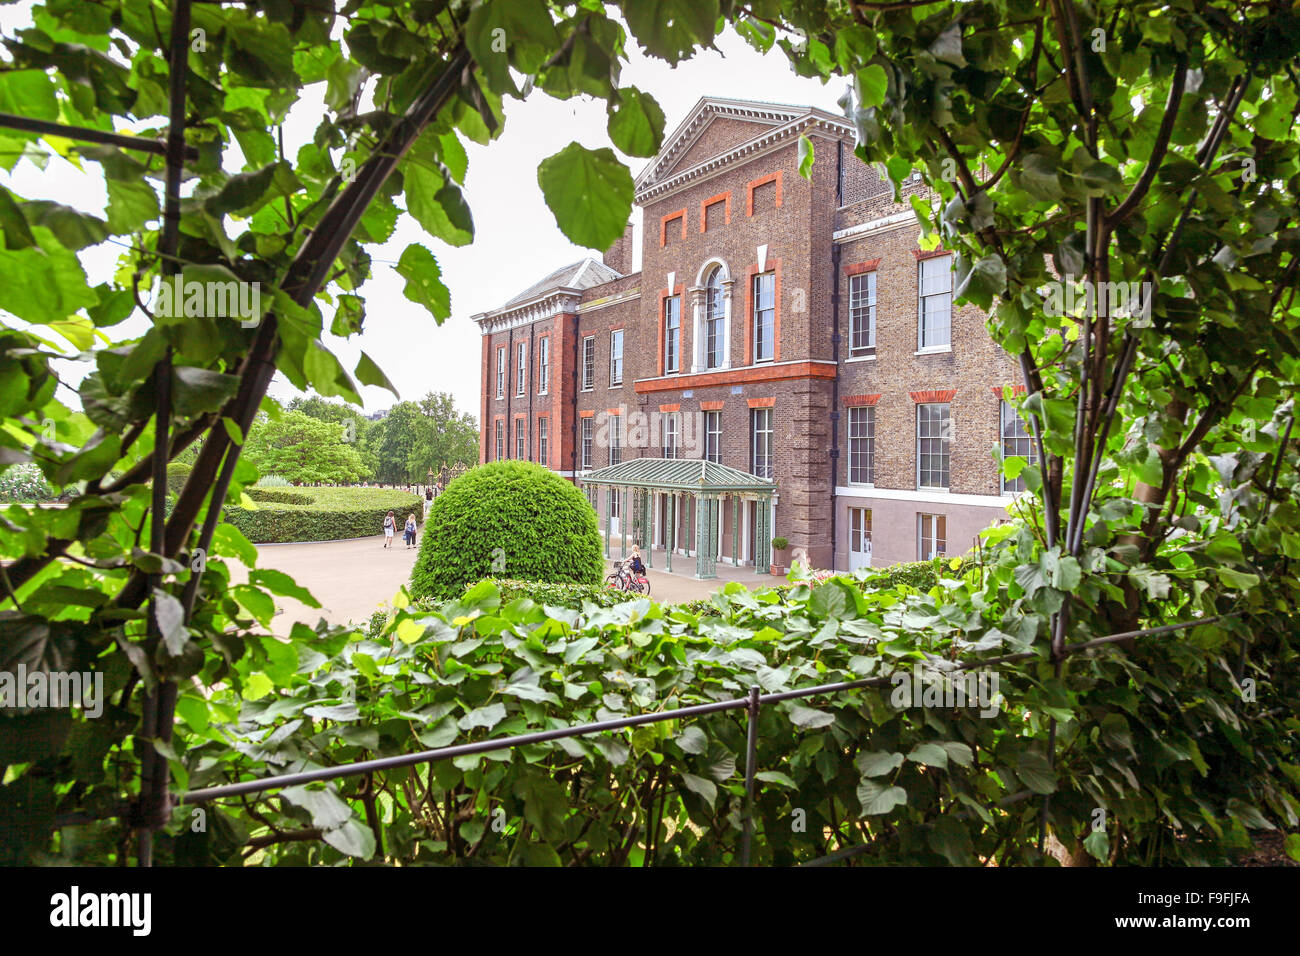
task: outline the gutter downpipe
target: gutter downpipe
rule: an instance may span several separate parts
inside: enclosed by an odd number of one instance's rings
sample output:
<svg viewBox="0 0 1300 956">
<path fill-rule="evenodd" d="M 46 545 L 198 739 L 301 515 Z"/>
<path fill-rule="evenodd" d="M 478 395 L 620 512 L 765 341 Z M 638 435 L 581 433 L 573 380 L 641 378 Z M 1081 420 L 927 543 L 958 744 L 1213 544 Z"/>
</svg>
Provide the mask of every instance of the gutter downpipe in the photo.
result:
<svg viewBox="0 0 1300 956">
<path fill-rule="evenodd" d="M 832 382 L 832 404 L 830 412 L 831 436 L 830 457 L 830 533 L 832 549 L 831 562 L 832 570 L 836 569 L 838 559 L 836 483 L 838 474 L 839 446 L 839 409 L 840 341 L 840 286 L 839 279 L 841 251 L 832 234 L 832 256 L 831 296 L 833 329 L 832 338 L 832 352 L 835 365 L 835 372 Z M 837 140 L 836 204 L 838 208 L 843 204 L 843 140 Z M 832 230 L 835 223 L 832 217 Z"/>
</svg>

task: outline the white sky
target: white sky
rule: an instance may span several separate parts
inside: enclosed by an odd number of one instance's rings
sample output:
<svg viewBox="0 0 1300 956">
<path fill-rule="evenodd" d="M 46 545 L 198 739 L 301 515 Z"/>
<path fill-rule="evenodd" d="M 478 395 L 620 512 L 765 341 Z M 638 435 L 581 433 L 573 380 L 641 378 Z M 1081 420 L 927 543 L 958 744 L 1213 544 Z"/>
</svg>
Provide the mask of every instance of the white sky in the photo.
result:
<svg viewBox="0 0 1300 956">
<path fill-rule="evenodd" d="M 527 101 L 506 100 L 504 133 L 486 148 L 466 141 L 469 163 L 464 191 L 475 221 L 475 241 L 458 249 L 427 236 L 409 216 L 401 215 L 393 239 L 369 250 L 375 259 L 372 278 L 359 291 L 366 299 L 367 317 L 362 335 L 343 340 L 327 336 L 327 342 L 350 372 L 363 348 L 386 373 L 404 399 L 417 399 L 429 391 L 451 391 L 458 407 L 478 419 L 481 336 L 470 316 L 494 308 L 556 268 L 589 254 L 562 236 L 535 180 L 538 163 L 575 140 L 592 149 L 607 146 L 605 103 L 584 97 L 563 101 L 536 92 Z M 703 52 L 675 69 L 632 48 L 620 82 L 651 92 L 664 110 L 669 135 L 702 95 L 814 105 L 838 114 L 836 103 L 844 87 L 795 76 L 779 48 L 761 56 L 730 31 L 718 40 L 719 52 Z M 102 216 L 106 198 L 98 163 L 88 163 L 84 172 L 55 156 L 43 172 L 24 159 L 9 175 L 0 170 L 0 180 L 22 198 L 56 200 Z M 405 299 L 404 282 L 392 267 L 410 242 L 421 242 L 434 252 L 451 293 L 452 317 L 439 328 L 423 308 Z M 320 115 L 318 90 L 309 89 L 286 123 L 286 154 L 295 155 L 300 144 L 310 138 Z M 109 278 L 122 248 L 105 243 L 79 253 L 92 285 Z M 397 400 L 386 389 L 364 387 L 362 393 L 367 412 L 388 407 Z M 0 10 L 0 28 L 7 34 L 29 22 L 25 6 Z M 142 334 L 147 320 L 138 315 L 107 331 L 114 339 Z M 297 391 L 278 374 L 269 391 L 277 398 L 287 402 Z M 61 375 L 75 383 L 86 370 L 69 366 Z M 635 177 L 647 160 L 624 157 Z M 243 160 L 234 149 L 228 155 L 227 168 L 236 168 Z M 64 390 L 62 400 L 75 402 Z"/>
</svg>

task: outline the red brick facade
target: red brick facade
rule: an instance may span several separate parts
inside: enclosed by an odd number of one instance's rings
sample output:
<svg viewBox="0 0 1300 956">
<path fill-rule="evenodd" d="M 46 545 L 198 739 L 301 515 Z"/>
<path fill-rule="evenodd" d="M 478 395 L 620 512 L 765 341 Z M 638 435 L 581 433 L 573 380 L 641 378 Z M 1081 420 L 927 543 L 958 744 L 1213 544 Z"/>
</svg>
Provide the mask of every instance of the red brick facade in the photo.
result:
<svg viewBox="0 0 1300 956">
<path fill-rule="evenodd" d="M 548 467 L 581 482 L 585 428 L 590 426 L 591 470 L 607 466 L 614 447 L 623 457 L 662 457 L 665 420 L 676 419 L 680 458 L 704 457 L 706 414 L 721 420 L 720 461 L 746 472 L 752 471 L 755 415 L 770 420 L 777 496 L 770 527 L 822 568 L 913 560 L 940 528 L 946 554 L 964 554 L 980 529 L 1006 515 L 993 448 L 999 438 L 1002 387 L 1019 379 L 1013 363 L 992 341 L 977 310 L 922 301 L 921 268 L 948 253 L 924 249 L 908 200 L 919 184 L 908 183 L 900 204 L 875 172 L 852 156 L 853 131 L 843 120 L 817 110 L 705 98 L 636 181 L 645 224 L 640 272 L 630 274 L 630 237 L 624 237 L 601 262 L 589 259 L 555 275 L 549 286 L 476 318 L 484 332 L 481 458 L 495 458 L 494 422 L 522 420 L 529 457 L 536 461 L 538 418 L 547 418 Z M 920 487 L 921 414 L 945 413 L 947 488 Z M 866 349 L 852 329 L 853 282 L 875 282 L 874 346 Z M 731 506 L 723 508 L 720 559 L 730 561 L 734 529 L 742 563 L 752 551 L 752 505 L 733 530 Z M 755 362 L 758 277 L 771 289 L 772 358 Z M 712 366 L 705 353 L 710 274 L 717 270 L 722 338 Z M 869 483 L 863 453 L 850 462 L 850 419 L 864 434 L 867 420 L 874 430 Z M 680 302 L 676 371 L 667 371 L 667 301 Z M 928 302 L 930 329 L 950 324 L 949 343 L 922 347 L 918 328 Z M 796 171 L 799 134 L 813 140 L 817 158 L 809 180 Z M 518 395 L 515 348 L 526 341 L 528 387 Z M 539 341 L 549 338 L 548 388 L 540 393 Z M 497 399 L 496 353 L 506 347 L 506 388 Z M 618 335 L 622 338 L 621 381 L 611 352 Z M 663 508 L 656 504 L 656 547 L 663 541 Z M 616 443 L 609 434 L 613 414 L 622 432 Z M 513 430 L 505 442 L 505 457 L 515 456 Z M 586 342 L 591 341 L 590 381 L 585 374 Z M 692 520 L 678 502 L 684 533 Z"/>
</svg>

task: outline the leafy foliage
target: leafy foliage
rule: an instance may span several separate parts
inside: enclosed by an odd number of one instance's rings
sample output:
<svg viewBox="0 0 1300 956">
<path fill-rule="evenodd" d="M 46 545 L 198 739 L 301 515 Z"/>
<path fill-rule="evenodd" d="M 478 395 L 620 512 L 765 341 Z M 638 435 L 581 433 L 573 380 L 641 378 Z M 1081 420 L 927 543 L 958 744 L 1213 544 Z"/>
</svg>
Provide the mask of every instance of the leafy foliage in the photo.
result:
<svg viewBox="0 0 1300 956">
<path fill-rule="evenodd" d="M 370 477 L 370 469 L 365 463 L 347 426 L 323 421 L 298 411 L 286 411 L 278 418 L 261 416 L 254 422 L 244 447 L 245 458 L 263 473 L 276 474 L 295 484 L 351 484 Z"/>
<path fill-rule="evenodd" d="M 548 469 L 530 462 L 502 461 L 474 467 L 457 478 L 434 500 L 427 517 L 427 526 L 411 576 L 411 593 L 416 597 L 448 598 L 459 595 L 467 584 L 500 572 L 535 581 L 595 585 L 603 578 L 603 559 L 595 514 L 580 489 Z"/>
<path fill-rule="evenodd" d="M 1259 672 L 1261 694 L 1286 712 L 1243 703 L 1226 666 L 1234 650 L 1223 629 L 1208 625 L 1192 639 L 1144 638 L 1132 653 L 1105 651 L 1084 660 L 1093 682 L 1087 699 L 1064 688 L 1042 658 L 997 665 L 996 713 L 913 700 L 912 668 L 923 665 L 925 695 L 956 656 L 973 664 L 1031 644 L 1032 628 L 987 606 L 989 582 L 1013 576 L 1011 565 L 943 588 L 954 600 L 863 587 L 850 578 L 752 593 L 732 584 L 714 599 L 718 615 L 706 617 L 639 599 L 577 610 L 510 599 L 489 580 L 433 610 L 404 605 L 368 636 L 322 631 L 313 635 L 318 651 L 264 657 L 255 641 L 234 668 L 231 685 L 207 700 L 186 691 L 184 764 L 195 788 L 303 765 L 364 759 L 743 696 L 752 684 L 769 693 L 834 681 L 878 677 L 880 686 L 762 706 L 758 737 L 755 862 L 787 865 L 853 847 L 870 863 L 974 864 L 994 857 L 1001 866 L 1037 861 L 1038 795 L 1051 792 L 1061 825 L 1091 828 L 1094 807 L 1124 821 L 1094 855 L 1114 863 L 1226 862 L 1247 845 L 1249 832 L 1290 816 L 1298 802 L 1292 715 L 1296 686 Z M 194 862 L 237 862 L 240 842 L 265 835 L 250 863 L 333 864 L 374 855 L 409 864 L 642 865 L 729 864 L 737 859 L 743 803 L 744 714 L 739 710 L 376 773 L 373 803 L 349 781 L 298 794 L 222 802 L 216 836 L 197 837 L 178 825 L 175 849 Z M 1041 713 L 1069 714 L 1063 760 L 1047 765 Z M 277 841 L 269 826 L 286 835 L 316 826 L 320 839 Z M 1279 636 L 1271 650 L 1291 654 L 1291 636 Z M 224 736 L 247 741 L 231 752 Z M 1279 772 L 1253 773 L 1256 761 Z"/>
<path fill-rule="evenodd" d="M 325 541 L 381 535 L 383 519 L 390 510 L 394 512 L 399 528 L 408 514 L 414 514 L 418 523 L 422 522 L 424 502 L 419 496 L 397 489 L 305 487 L 290 490 L 254 487 L 246 492 L 254 508 L 227 506 L 224 520 L 250 541 L 257 543 L 308 541 Z"/>
</svg>

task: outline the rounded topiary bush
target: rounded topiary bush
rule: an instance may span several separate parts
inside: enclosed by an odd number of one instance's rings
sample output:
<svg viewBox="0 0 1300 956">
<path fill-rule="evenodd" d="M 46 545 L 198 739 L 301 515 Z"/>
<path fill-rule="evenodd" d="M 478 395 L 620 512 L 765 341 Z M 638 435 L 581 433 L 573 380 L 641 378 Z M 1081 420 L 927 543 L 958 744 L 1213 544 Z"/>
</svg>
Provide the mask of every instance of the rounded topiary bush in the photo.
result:
<svg viewBox="0 0 1300 956">
<path fill-rule="evenodd" d="M 518 461 L 499 461 L 473 468 L 455 480 L 432 502 L 411 580 L 413 596 L 440 599 L 457 598 L 468 584 L 492 576 L 552 583 L 599 584 L 603 576 L 603 557 L 595 513 L 581 491 L 572 483 L 540 465 Z"/>
</svg>

